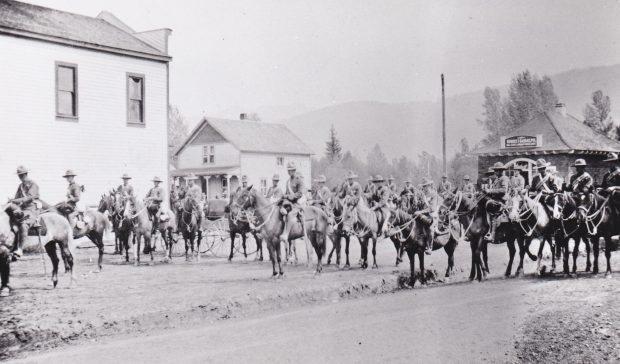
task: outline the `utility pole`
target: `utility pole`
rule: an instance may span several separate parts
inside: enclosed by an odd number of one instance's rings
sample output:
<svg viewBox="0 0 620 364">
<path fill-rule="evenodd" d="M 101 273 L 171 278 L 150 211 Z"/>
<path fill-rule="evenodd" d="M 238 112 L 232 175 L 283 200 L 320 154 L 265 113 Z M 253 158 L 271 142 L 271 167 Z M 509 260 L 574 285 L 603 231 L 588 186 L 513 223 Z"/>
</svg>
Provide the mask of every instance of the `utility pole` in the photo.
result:
<svg viewBox="0 0 620 364">
<path fill-rule="evenodd" d="M 447 173 L 446 154 L 446 129 L 445 106 L 445 87 L 444 76 L 445 75 L 441 74 L 442 99 L 442 143 L 443 165 L 443 173 Z"/>
</svg>

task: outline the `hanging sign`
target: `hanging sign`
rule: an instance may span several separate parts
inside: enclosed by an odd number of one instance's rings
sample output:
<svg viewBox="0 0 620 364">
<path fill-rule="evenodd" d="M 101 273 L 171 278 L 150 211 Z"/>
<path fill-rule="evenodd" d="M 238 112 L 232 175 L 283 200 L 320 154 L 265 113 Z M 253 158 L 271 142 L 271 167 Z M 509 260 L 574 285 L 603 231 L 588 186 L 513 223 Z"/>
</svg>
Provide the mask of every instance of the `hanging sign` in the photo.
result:
<svg viewBox="0 0 620 364">
<path fill-rule="evenodd" d="M 502 136 L 500 140 L 500 149 L 519 148 L 524 148 L 531 147 L 533 148 L 538 147 L 542 147 L 542 133 L 534 136 L 518 136 L 506 137 Z"/>
</svg>

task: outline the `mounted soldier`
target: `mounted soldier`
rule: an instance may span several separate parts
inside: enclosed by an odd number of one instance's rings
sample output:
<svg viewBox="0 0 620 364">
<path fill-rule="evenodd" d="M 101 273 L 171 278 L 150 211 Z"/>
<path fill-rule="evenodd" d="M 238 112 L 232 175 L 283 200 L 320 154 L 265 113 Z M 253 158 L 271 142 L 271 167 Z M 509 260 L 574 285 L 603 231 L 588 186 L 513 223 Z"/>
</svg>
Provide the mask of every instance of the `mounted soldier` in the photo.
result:
<svg viewBox="0 0 620 364">
<path fill-rule="evenodd" d="M 372 183 L 373 178 L 371 175 L 369 178 L 368 176 L 367 182 L 363 189 L 363 191 L 364 195 L 368 196 L 372 196 L 374 193 L 375 186 L 373 182 Z"/>
<path fill-rule="evenodd" d="M 587 165 L 585 160 L 580 158 L 576 160 L 573 166 L 576 168 L 577 173 L 570 177 L 570 181 L 568 186 L 565 186 L 564 190 L 572 191 L 574 193 L 587 193 L 593 190 L 593 186 L 594 182 L 593 179 L 589 173 L 585 171 Z"/>
<path fill-rule="evenodd" d="M 330 189 L 326 186 L 327 178 L 323 175 L 319 175 L 315 181 L 318 185 L 316 189 L 313 194 L 311 204 L 320 208 L 324 210 L 329 204 L 331 197 L 331 193 Z"/>
<path fill-rule="evenodd" d="M 266 196 L 266 198 L 270 200 L 272 203 L 276 203 L 282 199 L 283 195 L 282 189 L 278 186 L 279 182 L 280 179 L 278 174 L 274 174 L 273 178 L 272 179 L 272 185 L 268 190 Z"/>
<path fill-rule="evenodd" d="M 519 166 L 514 166 L 513 172 L 513 176 L 510 178 L 512 190 L 518 193 L 519 193 L 525 189 L 525 179 L 522 174 L 522 170 Z"/>
<path fill-rule="evenodd" d="M 422 215 L 431 221 L 430 227 L 433 235 L 434 236 L 439 234 L 438 225 L 440 197 L 437 191 L 433 190 L 434 181 L 429 177 L 424 177 L 422 184 L 423 199 L 422 200 L 423 205 L 421 209 L 416 211 L 414 214 L 415 217 Z M 433 239 L 428 239 L 427 245 L 425 248 L 425 255 L 432 255 Z"/>
<path fill-rule="evenodd" d="M 397 192 L 397 186 L 393 183 L 394 181 L 394 177 L 391 175 L 390 175 L 387 180 L 388 181 L 386 186 L 390 191 L 392 195 L 396 196 Z"/>
<path fill-rule="evenodd" d="M 541 193 L 543 202 L 548 203 L 548 197 L 558 191 L 558 188 L 555 182 L 554 177 L 550 169 L 550 163 L 547 163 L 543 158 L 537 160 L 536 168 L 538 172 L 532 179 L 532 184 L 529 188 L 531 198 Z"/>
<path fill-rule="evenodd" d="M 129 182 L 132 178 L 126 172 L 122 177 L 123 183 L 117 188 L 117 192 L 121 194 L 121 195 L 124 199 L 131 196 L 134 196 L 134 192 L 133 188 L 129 183 Z"/>
<path fill-rule="evenodd" d="M 242 175 L 241 180 L 241 185 L 239 185 L 235 191 L 234 195 L 238 197 L 239 193 L 242 189 L 246 189 L 248 186 L 248 180 L 247 175 Z M 231 203 L 232 201 L 233 196 L 231 194 Z"/>
<path fill-rule="evenodd" d="M 153 231 L 156 231 L 160 221 L 161 209 L 161 204 L 164 200 L 164 190 L 160 185 L 162 181 L 159 177 L 155 176 L 152 181 L 154 183 L 154 187 L 151 188 L 147 194 L 145 200 L 149 217 L 153 224 Z"/>
<path fill-rule="evenodd" d="M 287 166 L 287 170 L 289 177 L 286 185 L 284 194 L 279 205 L 281 207 L 280 211 L 283 216 L 285 216 L 292 212 L 294 213 L 298 213 L 298 218 L 303 227 L 303 205 L 305 204 L 306 200 L 303 178 L 297 173 L 295 164 L 293 162 L 289 162 Z M 285 227 L 284 231 L 288 231 L 286 225 L 287 218 L 285 218 Z M 280 237 L 284 239 L 284 236 Z"/>
<path fill-rule="evenodd" d="M 62 177 L 66 179 L 68 183 L 68 187 L 65 201 L 58 203 L 55 207 L 61 215 L 65 217 L 73 228 L 78 230 L 84 228 L 84 213 L 83 209 L 77 207 L 80 200 L 81 194 L 85 188 L 75 182 L 75 178 L 76 174 L 71 170 L 67 170 L 65 174 Z"/>
<path fill-rule="evenodd" d="M 340 193 L 339 197 L 342 198 L 349 197 L 358 198 L 362 197 L 363 194 L 361 185 L 355 180 L 358 176 L 352 171 L 349 171 L 345 177 L 346 181 L 345 182 L 340 189 Z"/>
<path fill-rule="evenodd" d="M 40 208 L 39 193 L 39 187 L 34 181 L 29 178 L 28 174 L 29 170 L 23 166 L 19 166 L 16 172 L 21 182 L 13 199 L 8 201 L 20 207 L 22 215 L 17 221 L 11 221 L 11 224 L 18 226 L 18 233 L 16 239 L 17 244 L 14 244 L 13 251 L 13 255 L 14 259 L 20 258 L 23 254 L 23 247 L 28 234 L 28 230 L 36 224 L 38 209 Z"/>
<path fill-rule="evenodd" d="M 373 211 L 380 211 L 381 215 L 380 221 L 380 225 L 377 234 L 380 236 L 385 236 L 386 231 L 388 230 L 384 227 L 389 220 L 391 214 L 388 203 L 389 203 L 391 196 L 391 191 L 388 186 L 384 185 L 385 179 L 380 175 L 378 175 L 372 180 L 375 185 L 375 190 L 374 194 L 371 199 L 372 203 L 371 207 Z"/>
<path fill-rule="evenodd" d="M 463 184 L 461 189 L 462 193 L 466 195 L 467 196 L 472 197 L 474 196 L 476 192 L 476 188 L 474 184 L 470 181 L 470 179 L 469 175 L 464 175 L 463 180 Z"/>
<path fill-rule="evenodd" d="M 609 153 L 607 157 L 603 162 L 609 162 L 609 171 L 604 174 L 601 186 L 602 189 L 601 194 L 604 195 L 609 195 L 610 192 L 619 188 L 620 188 L 620 166 L 618 166 L 618 153 Z"/>
<path fill-rule="evenodd" d="M 410 179 L 406 179 L 404 182 L 404 186 L 402 192 L 401 190 L 400 196 L 408 195 L 410 194 L 414 194 L 415 192 L 415 190 Z"/>
<path fill-rule="evenodd" d="M 453 194 L 453 188 L 452 184 L 448 179 L 448 175 L 444 173 L 442 176 L 442 180 L 438 187 L 437 192 L 440 196 L 444 197 Z"/>
<path fill-rule="evenodd" d="M 485 175 L 480 182 L 481 184 L 480 188 L 483 192 L 484 191 L 489 188 L 493 182 L 496 178 L 495 176 L 495 172 L 491 166 L 485 173 Z"/>
<path fill-rule="evenodd" d="M 183 198 L 189 198 L 194 206 L 194 210 L 199 212 L 196 217 L 198 226 L 202 226 L 203 207 L 201 203 L 202 191 L 200 187 L 194 181 L 199 178 L 193 174 L 190 174 L 184 178 L 187 180 L 187 188 Z M 177 219 L 180 221 L 181 219 Z"/>
<path fill-rule="evenodd" d="M 504 175 L 506 168 L 501 162 L 496 162 L 492 168 L 496 175 L 491 176 L 489 187 L 484 192 L 490 197 L 495 200 L 502 203 L 502 204 L 506 202 L 508 198 L 508 194 L 510 187 L 510 178 Z M 507 216 L 503 213 L 498 216 L 488 214 L 488 217 L 491 223 L 490 230 L 485 236 L 485 240 L 492 242 L 495 242 L 495 234 L 498 226 L 503 222 L 508 222 Z"/>
</svg>

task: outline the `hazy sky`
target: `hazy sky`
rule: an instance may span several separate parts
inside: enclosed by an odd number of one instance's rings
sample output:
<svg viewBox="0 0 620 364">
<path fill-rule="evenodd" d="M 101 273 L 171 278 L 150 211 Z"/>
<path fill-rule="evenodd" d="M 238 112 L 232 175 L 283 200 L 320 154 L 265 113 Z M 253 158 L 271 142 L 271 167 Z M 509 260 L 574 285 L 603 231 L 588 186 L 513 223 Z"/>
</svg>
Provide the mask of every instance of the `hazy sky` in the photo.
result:
<svg viewBox="0 0 620 364">
<path fill-rule="evenodd" d="M 171 102 L 177 105 L 193 124 L 202 114 L 215 115 L 228 112 L 251 111 L 273 106 L 298 106 L 300 110 L 349 101 L 368 100 L 395 102 L 437 99 L 440 95 L 439 74 L 446 73 L 448 95 L 507 83 L 512 74 L 527 68 L 538 73 L 554 73 L 575 68 L 620 63 L 620 3 L 616 1 L 464 1 L 310 0 L 250 1 L 128 0 L 28 0 L 33 3 L 95 17 L 102 10 L 108 10 L 138 31 L 164 27 L 174 29 L 170 39 L 171 67 Z"/>
</svg>

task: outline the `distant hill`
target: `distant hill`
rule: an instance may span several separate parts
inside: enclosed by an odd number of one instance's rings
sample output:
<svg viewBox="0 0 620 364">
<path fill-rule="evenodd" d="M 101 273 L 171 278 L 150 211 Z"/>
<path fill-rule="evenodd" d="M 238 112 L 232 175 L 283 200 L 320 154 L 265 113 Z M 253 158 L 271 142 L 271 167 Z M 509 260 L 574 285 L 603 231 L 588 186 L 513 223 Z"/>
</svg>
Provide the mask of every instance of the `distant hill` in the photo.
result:
<svg viewBox="0 0 620 364">
<path fill-rule="evenodd" d="M 385 154 L 391 159 L 401 155 L 414 156 L 423 151 L 437 154 L 441 154 L 441 104 L 439 100 L 435 102 L 387 103 L 368 101 L 351 102 L 330 106 L 279 120 L 285 124 L 312 148 L 318 156 L 322 156 L 330 125 L 334 125 L 345 150 L 350 150 L 363 159 L 375 143 L 380 144 Z M 612 98 L 612 114 L 620 116 L 620 65 L 573 70 L 551 75 L 555 90 L 562 102 L 566 103 L 568 112 L 581 119 L 583 110 L 593 91 L 600 89 Z M 448 154 L 454 153 L 458 148 L 459 140 L 465 136 L 472 146 L 484 136 L 484 132 L 476 120 L 482 117 L 483 90 L 451 96 L 446 99 L 446 109 Z M 505 97 L 507 86 L 497 86 Z M 619 122 L 620 117 L 614 117 Z"/>
</svg>

